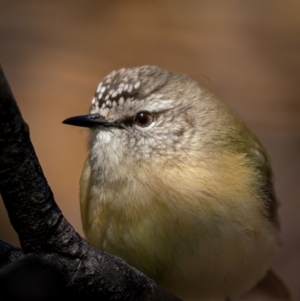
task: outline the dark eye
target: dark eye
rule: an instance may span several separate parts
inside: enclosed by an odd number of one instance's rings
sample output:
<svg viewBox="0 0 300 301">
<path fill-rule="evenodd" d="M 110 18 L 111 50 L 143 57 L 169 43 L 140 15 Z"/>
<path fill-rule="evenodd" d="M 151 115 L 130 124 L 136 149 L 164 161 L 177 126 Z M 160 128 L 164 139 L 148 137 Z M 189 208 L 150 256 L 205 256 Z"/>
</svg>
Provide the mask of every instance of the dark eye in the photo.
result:
<svg viewBox="0 0 300 301">
<path fill-rule="evenodd" d="M 142 127 L 146 127 L 150 125 L 153 121 L 153 117 L 152 113 L 151 113 L 147 111 L 142 111 L 138 113 L 137 114 L 134 118 L 134 123 L 139 126 Z"/>
</svg>

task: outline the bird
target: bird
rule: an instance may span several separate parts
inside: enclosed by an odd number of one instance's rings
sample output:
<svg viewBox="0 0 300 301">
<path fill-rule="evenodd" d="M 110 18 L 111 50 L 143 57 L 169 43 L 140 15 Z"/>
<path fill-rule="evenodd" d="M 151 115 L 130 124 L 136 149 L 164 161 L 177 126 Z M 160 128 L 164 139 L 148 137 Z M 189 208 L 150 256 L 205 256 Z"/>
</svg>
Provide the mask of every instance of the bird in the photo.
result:
<svg viewBox="0 0 300 301">
<path fill-rule="evenodd" d="M 62 123 L 89 128 L 88 146 L 89 152 L 85 161 L 80 180 L 80 206 L 83 229 L 88 242 L 95 247 L 122 258 L 125 262 L 141 271 L 183 300 L 231 300 L 241 297 L 269 274 L 273 259 L 280 245 L 278 214 L 278 203 L 274 189 L 273 173 L 268 154 L 259 140 L 226 104 L 187 75 L 149 65 L 123 68 L 107 75 L 98 86 L 93 97 L 89 113 L 68 118 Z"/>
</svg>

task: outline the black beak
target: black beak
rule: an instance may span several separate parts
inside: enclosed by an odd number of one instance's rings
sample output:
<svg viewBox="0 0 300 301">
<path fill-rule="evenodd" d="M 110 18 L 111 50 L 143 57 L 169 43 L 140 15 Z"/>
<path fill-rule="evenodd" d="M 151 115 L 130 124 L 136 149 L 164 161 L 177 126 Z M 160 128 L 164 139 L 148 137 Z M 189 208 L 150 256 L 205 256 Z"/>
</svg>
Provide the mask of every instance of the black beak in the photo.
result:
<svg viewBox="0 0 300 301">
<path fill-rule="evenodd" d="M 83 127 L 87 127 L 89 128 L 102 126 L 107 127 L 120 127 L 115 123 L 117 122 L 108 122 L 105 117 L 104 117 L 99 114 L 89 114 L 85 115 L 81 115 L 72 117 L 65 119 L 62 123 L 70 125 Z"/>
</svg>

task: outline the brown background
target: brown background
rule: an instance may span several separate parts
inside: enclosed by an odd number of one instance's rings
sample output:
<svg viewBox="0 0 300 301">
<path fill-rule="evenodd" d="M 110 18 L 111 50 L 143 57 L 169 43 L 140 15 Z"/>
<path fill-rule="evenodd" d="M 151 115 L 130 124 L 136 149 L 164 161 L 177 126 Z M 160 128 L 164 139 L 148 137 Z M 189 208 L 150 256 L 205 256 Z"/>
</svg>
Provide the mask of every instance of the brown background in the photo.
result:
<svg viewBox="0 0 300 301">
<path fill-rule="evenodd" d="M 78 202 L 78 181 L 83 161 L 86 155 L 86 130 L 61 125 L 61 121 L 67 117 L 87 112 L 94 90 L 101 79 L 112 70 L 122 67 L 151 64 L 186 73 L 213 91 L 233 108 L 259 137 L 270 153 L 276 176 L 276 190 L 282 204 L 280 212 L 282 224 L 281 233 L 283 245 L 274 262 L 274 268 L 300 297 L 300 223 L 299 219 L 300 201 L 300 110 L 299 91 L 300 69 L 300 1 L 292 0 L 243 0 L 163 0 L 85 1 L 81 0 L 23 1 L 0 0 L 0 61 L 9 80 L 25 119 L 30 127 L 32 140 L 46 176 L 54 192 L 57 202 L 65 215 L 78 232 L 82 234 Z M 2 202 L 0 202 L 0 238 L 18 245 L 18 240 L 10 225 Z"/>
</svg>

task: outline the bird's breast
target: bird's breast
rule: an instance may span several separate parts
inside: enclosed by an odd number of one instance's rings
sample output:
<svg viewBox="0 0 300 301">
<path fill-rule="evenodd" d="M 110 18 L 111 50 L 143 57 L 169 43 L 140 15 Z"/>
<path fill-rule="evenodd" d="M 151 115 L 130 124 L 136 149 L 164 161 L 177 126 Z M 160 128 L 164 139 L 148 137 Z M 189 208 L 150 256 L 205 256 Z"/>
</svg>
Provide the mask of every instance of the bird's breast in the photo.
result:
<svg viewBox="0 0 300 301">
<path fill-rule="evenodd" d="M 209 296 L 216 291 L 223 296 L 236 295 L 250 288 L 262 277 L 269 267 L 278 244 L 277 229 L 261 214 L 262 202 L 249 187 L 251 180 L 247 177 L 242 177 L 243 173 L 233 176 L 230 170 L 224 175 L 232 186 L 222 185 L 222 178 L 218 178 L 218 170 L 214 170 L 213 176 L 209 174 L 209 170 L 198 171 L 190 167 L 189 172 L 183 175 L 184 169 L 170 170 L 166 173 L 162 171 L 158 176 L 151 179 L 148 168 L 140 169 L 138 173 L 133 170 L 122 174 L 122 168 L 118 170 L 120 177 L 114 181 L 96 181 L 87 162 L 81 180 L 81 208 L 84 231 L 89 242 L 97 247 L 120 257 L 182 297 L 187 290 L 196 295 Z"/>
</svg>

